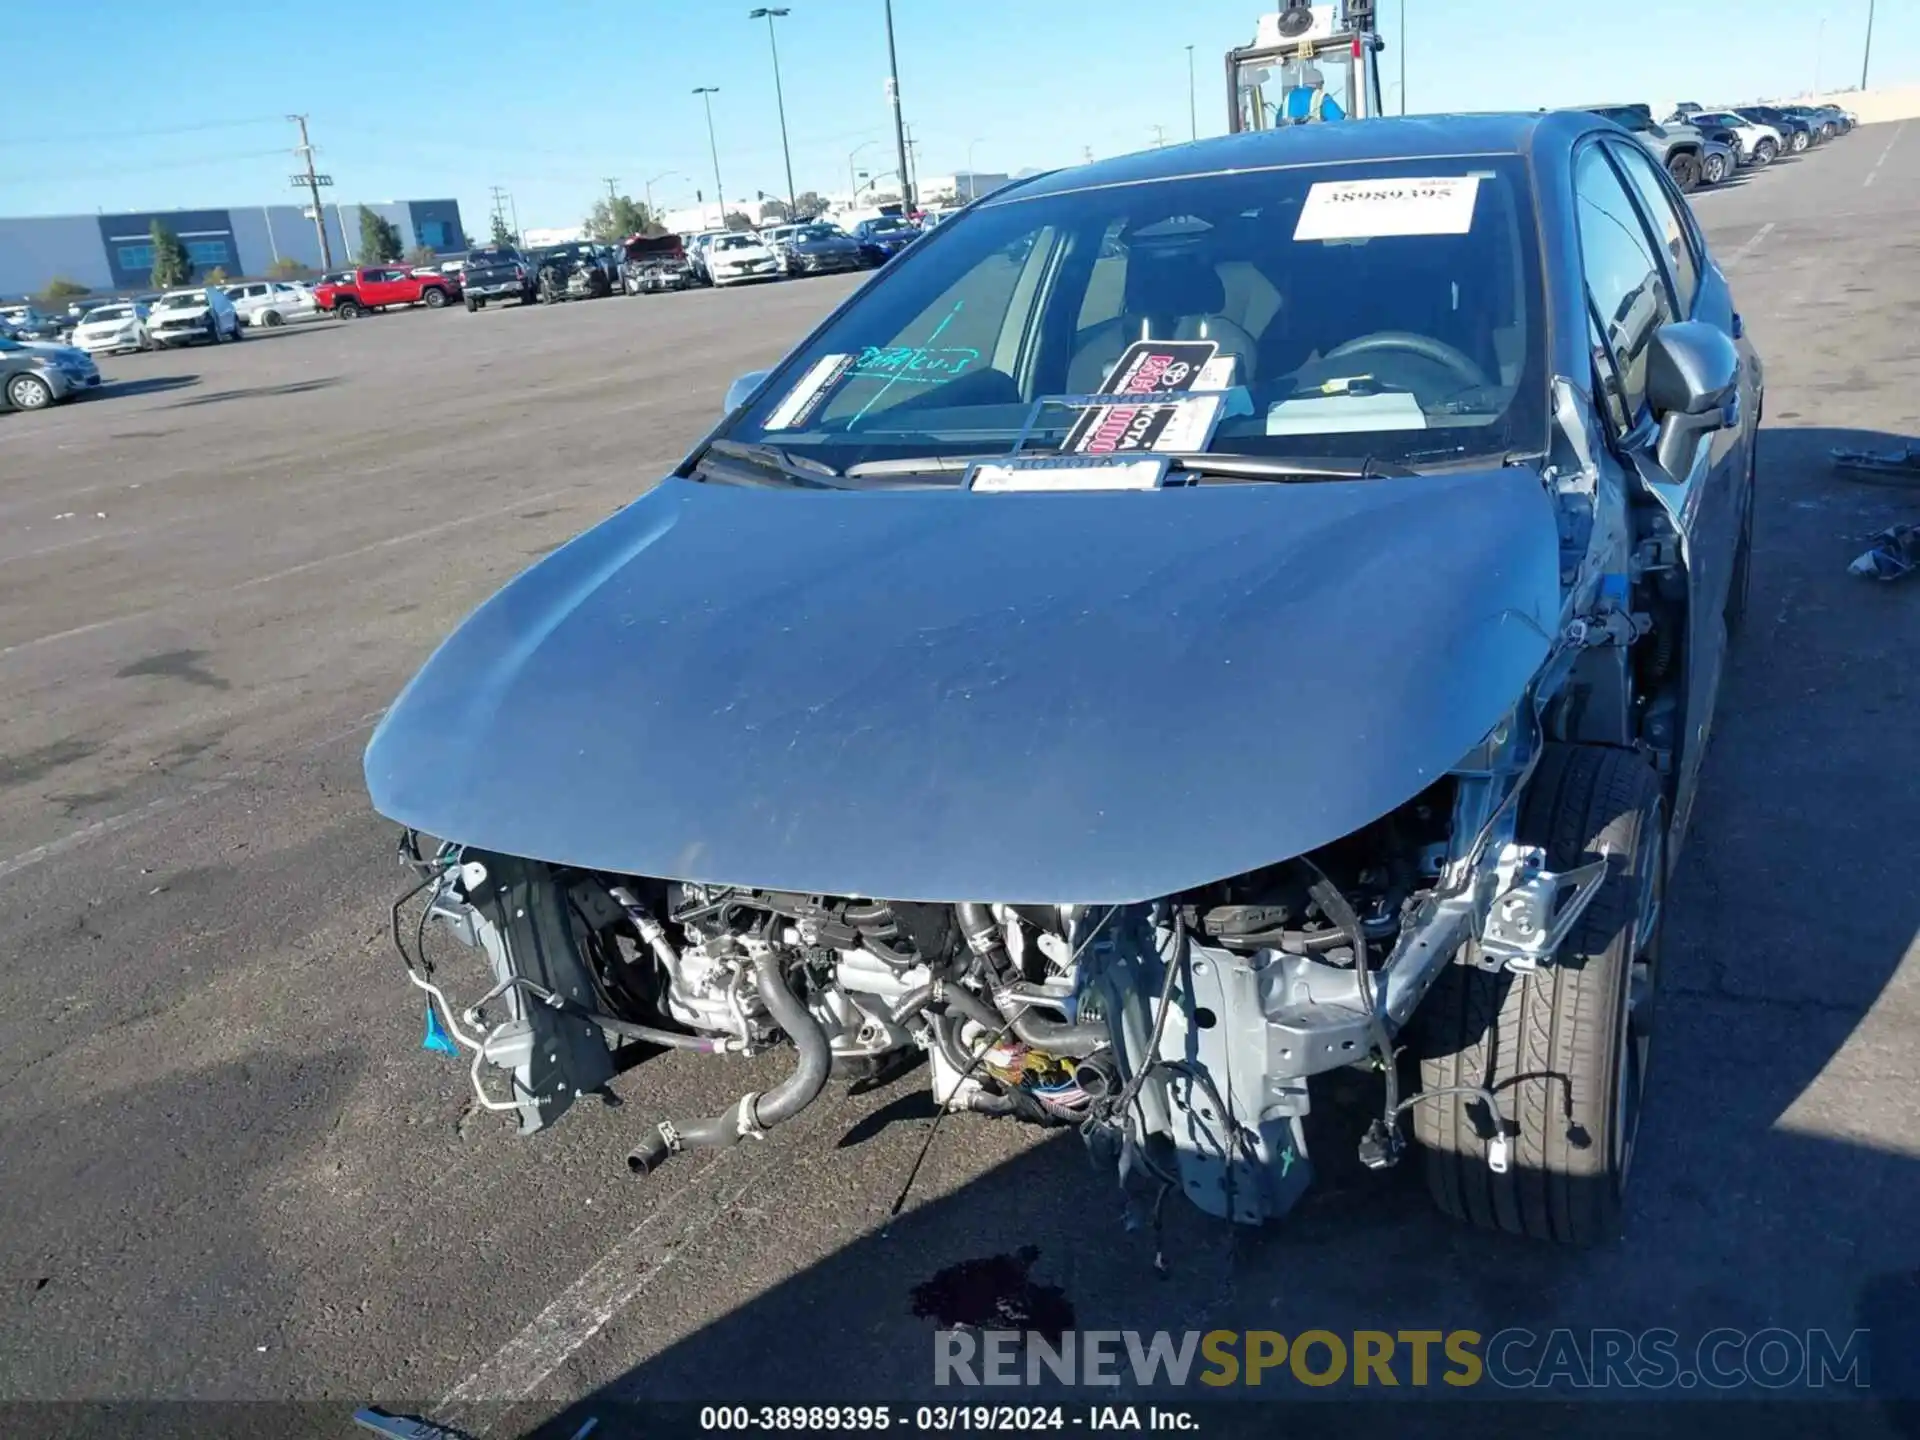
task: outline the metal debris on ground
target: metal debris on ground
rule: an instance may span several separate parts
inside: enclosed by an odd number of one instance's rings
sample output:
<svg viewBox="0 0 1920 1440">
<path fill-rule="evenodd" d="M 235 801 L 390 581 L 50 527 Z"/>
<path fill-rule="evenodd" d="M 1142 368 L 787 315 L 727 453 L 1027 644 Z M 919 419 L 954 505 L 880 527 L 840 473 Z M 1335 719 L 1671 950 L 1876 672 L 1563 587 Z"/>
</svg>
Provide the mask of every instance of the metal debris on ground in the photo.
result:
<svg viewBox="0 0 1920 1440">
<path fill-rule="evenodd" d="M 1897 580 L 1920 569 L 1920 524 L 1897 524 L 1879 532 L 1869 539 L 1870 548 L 1855 559 L 1849 566 L 1849 573 L 1871 577 L 1884 581 Z"/>
<path fill-rule="evenodd" d="M 1906 444 L 1896 449 L 1880 451 L 1834 447 L 1829 451 L 1836 469 L 1846 478 L 1865 483 L 1920 486 L 1920 445 Z"/>
<path fill-rule="evenodd" d="M 357 1427 L 382 1435 L 396 1437 L 400 1440 L 472 1440 L 465 1432 L 418 1418 L 392 1414 L 377 1407 L 366 1407 L 354 1412 L 353 1420 Z"/>
</svg>

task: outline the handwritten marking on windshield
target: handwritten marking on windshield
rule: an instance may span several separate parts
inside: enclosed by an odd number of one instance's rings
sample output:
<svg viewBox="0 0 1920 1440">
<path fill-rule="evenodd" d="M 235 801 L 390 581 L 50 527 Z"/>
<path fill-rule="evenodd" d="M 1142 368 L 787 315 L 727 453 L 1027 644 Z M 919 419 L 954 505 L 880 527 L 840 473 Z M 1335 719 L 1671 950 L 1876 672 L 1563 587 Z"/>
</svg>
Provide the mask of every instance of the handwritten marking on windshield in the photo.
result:
<svg viewBox="0 0 1920 1440">
<path fill-rule="evenodd" d="M 888 377 L 886 381 L 848 422 L 849 429 L 856 425 L 865 415 L 902 377 L 898 373 Z M 930 348 L 964 307 L 964 301 L 956 301 L 951 309 L 929 335 L 921 348 Z"/>
</svg>

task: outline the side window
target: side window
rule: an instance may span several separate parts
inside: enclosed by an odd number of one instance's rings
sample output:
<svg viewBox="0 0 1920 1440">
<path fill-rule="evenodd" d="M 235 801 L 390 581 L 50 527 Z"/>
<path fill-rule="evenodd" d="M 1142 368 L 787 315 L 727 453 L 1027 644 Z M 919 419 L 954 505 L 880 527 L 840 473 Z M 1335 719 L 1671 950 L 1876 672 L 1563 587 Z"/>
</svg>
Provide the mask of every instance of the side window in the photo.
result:
<svg viewBox="0 0 1920 1440">
<path fill-rule="evenodd" d="M 1603 331 L 1603 342 L 1619 378 L 1619 397 L 1628 428 L 1644 402 L 1646 350 L 1657 327 L 1673 318 L 1671 300 L 1653 244 L 1620 179 L 1598 145 L 1590 145 L 1579 155 L 1574 168 L 1574 189 L 1583 271 L 1590 303 Z"/>
<path fill-rule="evenodd" d="M 1698 287 L 1699 269 L 1690 227 L 1677 205 L 1661 181 L 1651 158 L 1636 146 L 1609 147 L 1637 194 L 1656 237 L 1663 241 L 1668 260 L 1670 277 L 1675 288 L 1678 312 L 1683 317 L 1690 316 Z"/>
</svg>

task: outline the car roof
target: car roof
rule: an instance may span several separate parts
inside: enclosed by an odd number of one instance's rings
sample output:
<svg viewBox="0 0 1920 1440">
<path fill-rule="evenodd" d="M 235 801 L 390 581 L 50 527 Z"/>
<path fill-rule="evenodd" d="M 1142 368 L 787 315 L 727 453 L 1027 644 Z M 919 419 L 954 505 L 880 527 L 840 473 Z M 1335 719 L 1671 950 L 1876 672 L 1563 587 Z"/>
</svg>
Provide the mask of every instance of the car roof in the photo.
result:
<svg viewBox="0 0 1920 1440">
<path fill-rule="evenodd" d="M 1585 111 L 1544 111 L 1538 112 L 1379 118 L 1357 123 L 1325 123 L 1246 132 L 1135 153 L 1018 181 L 977 202 L 985 208 L 1092 188 L 1226 174 L 1242 170 L 1331 163 L 1523 153 L 1541 144 L 1566 144 L 1595 125 L 1595 117 Z"/>
</svg>

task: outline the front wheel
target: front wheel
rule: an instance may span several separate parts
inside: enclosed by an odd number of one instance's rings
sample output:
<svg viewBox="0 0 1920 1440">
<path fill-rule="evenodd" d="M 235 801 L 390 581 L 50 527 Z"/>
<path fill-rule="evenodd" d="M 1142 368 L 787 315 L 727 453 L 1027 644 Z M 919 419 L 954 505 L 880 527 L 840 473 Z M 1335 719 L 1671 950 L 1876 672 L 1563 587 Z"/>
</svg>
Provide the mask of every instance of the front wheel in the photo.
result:
<svg viewBox="0 0 1920 1440">
<path fill-rule="evenodd" d="M 1702 165 L 1702 180 L 1709 185 L 1719 184 L 1725 177 L 1726 165 L 1724 157 L 1716 153 L 1705 156 Z"/>
<path fill-rule="evenodd" d="M 428 288 L 423 292 L 422 301 L 427 308 L 434 309 L 442 308 L 447 303 L 447 297 L 444 291 L 438 288 Z"/>
<path fill-rule="evenodd" d="M 284 318 L 277 312 L 268 311 L 261 318 L 259 322 L 267 328 L 279 328 L 285 324 Z"/>
<path fill-rule="evenodd" d="M 1761 167 L 1765 167 L 1771 163 L 1778 153 L 1778 148 L 1774 141 L 1767 139 L 1762 139 L 1755 146 L 1753 159 L 1755 164 Z"/>
<path fill-rule="evenodd" d="M 16 409 L 25 411 L 46 408 L 54 402 L 55 398 L 51 385 L 39 376 L 31 374 L 21 374 L 13 377 L 8 383 L 6 392 L 10 404 Z"/>
<path fill-rule="evenodd" d="M 1670 157 L 1667 167 L 1676 186 L 1684 193 L 1690 192 L 1699 186 L 1702 172 L 1700 157 L 1690 152 L 1681 152 Z"/>
<path fill-rule="evenodd" d="M 344 300 L 337 303 L 335 307 L 335 315 L 342 320 L 355 320 L 365 315 L 365 309 L 358 301 Z"/>
<path fill-rule="evenodd" d="M 1413 1132 L 1424 1149 L 1429 1190 L 1441 1210 L 1476 1227 L 1579 1245 L 1602 1242 L 1617 1233 L 1637 1138 L 1653 1034 L 1664 885 L 1666 808 L 1660 778 L 1636 752 L 1606 746 L 1548 745 L 1526 792 L 1518 838 L 1546 850 L 1546 867 L 1560 873 L 1599 858 L 1609 867 L 1603 884 L 1559 950 L 1531 973 L 1490 971 L 1457 961 L 1447 968 L 1422 1006 L 1415 1031 L 1423 1091 L 1469 1086 L 1493 1091 L 1513 1144 L 1510 1167 L 1498 1174 L 1486 1163 L 1494 1119 L 1472 1095 L 1443 1094 L 1413 1107 Z"/>
<path fill-rule="evenodd" d="M 1809 143 L 1809 135 L 1805 132 L 1795 132 L 1791 142 L 1791 149 L 1796 153 L 1804 152 L 1807 148 Z"/>
</svg>

